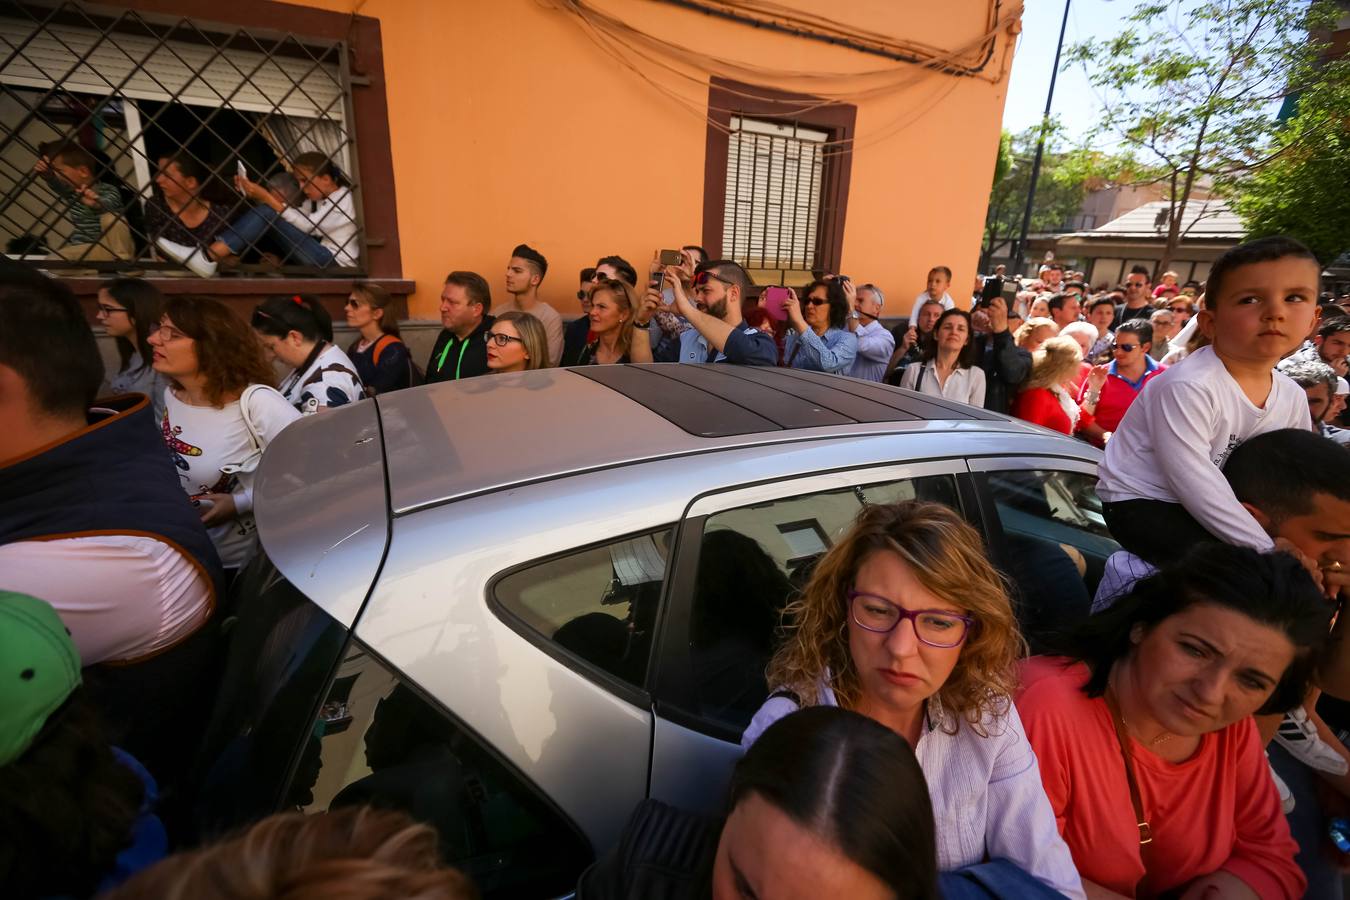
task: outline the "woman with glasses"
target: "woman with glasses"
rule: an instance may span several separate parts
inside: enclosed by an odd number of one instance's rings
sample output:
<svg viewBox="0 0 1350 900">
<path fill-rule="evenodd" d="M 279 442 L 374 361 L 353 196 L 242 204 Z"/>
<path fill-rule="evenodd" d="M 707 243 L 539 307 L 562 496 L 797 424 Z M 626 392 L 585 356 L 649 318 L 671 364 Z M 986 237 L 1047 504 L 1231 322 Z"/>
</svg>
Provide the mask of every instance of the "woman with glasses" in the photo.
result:
<svg viewBox="0 0 1350 900">
<path fill-rule="evenodd" d="M 785 609 L 786 638 L 770 662 L 766 676 L 772 693 L 744 733 L 741 744 L 748 748 L 771 723 L 800 707 L 835 704 L 868 715 L 904 737 L 914 749 L 926 777 L 936 820 L 939 867 L 946 872 L 988 859 L 1006 859 L 1049 887 L 1069 896 L 1083 897 L 1081 884 L 1041 784 L 1035 758 L 1010 698 L 1015 682 L 1015 662 L 1025 649 L 1004 583 L 991 564 L 979 533 L 950 509 L 937 503 L 909 501 L 866 507 L 850 530 L 819 560 L 802 594 Z"/>
<path fill-rule="evenodd" d="M 179 297 L 167 298 L 158 327 L 149 334 L 155 369 L 169 380 L 161 426 L 162 434 L 185 492 L 198 508 L 229 579 L 252 555 L 256 546 L 256 529 L 251 512 L 253 471 L 265 447 L 284 428 L 300 415 L 272 385 L 274 374 L 253 331 L 223 304 L 208 297 Z"/>
<path fill-rule="evenodd" d="M 622 281 L 603 279 L 587 290 L 591 340 L 583 346 L 575 358 L 566 364 L 580 366 L 598 364 L 629 363 L 637 301 L 635 291 Z"/>
<path fill-rule="evenodd" d="M 139 278 L 114 278 L 99 287 L 97 320 L 115 340 L 120 360 L 119 371 L 109 379 L 109 393 L 114 394 L 141 393 L 150 398 L 157 422 L 162 417 L 167 379 L 153 368 L 153 350 L 148 341 L 149 333 L 158 326 L 164 301 L 163 295 L 150 283 Z"/>
<path fill-rule="evenodd" d="M 402 341 L 397 320 L 388 308 L 392 298 L 381 286 L 368 282 L 357 282 L 346 302 L 345 313 L 347 324 L 358 331 L 359 337 L 349 346 L 347 353 L 367 394 L 371 396 L 409 387 L 413 380 L 412 360 L 406 344 Z"/>
<path fill-rule="evenodd" d="M 487 366 L 490 373 L 506 373 L 545 368 L 549 366 L 547 335 L 543 323 L 533 315 L 516 309 L 499 314 L 484 336 L 487 343 Z"/>
<path fill-rule="evenodd" d="M 282 381 L 279 389 L 302 414 L 312 414 L 322 409 L 341 406 L 358 401 L 365 396 L 364 387 L 351 359 L 333 343 L 332 319 L 317 299 L 309 294 L 269 297 L 254 310 L 251 323 L 269 358 L 280 361 L 292 369 Z"/>
<path fill-rule="evenodd" d="M 784 366 L 846 375 L 857 355 L 857 336 L 846 327 L 850 311 L 843 281 L 837 278 L 813 281 L 802 292 L 803 299 L 799 300 L 795 291 L 791 291 L 782 306 L 787 315 L 788 326 L 784 348 Z"/>
<path fill-rule="evenodd" d="M 1024 662 L 1017 703 L 1057 820 L 1087 887 L 1097 896 L 1290 898 L 1303 896 L 1306 881 L 1295 861 L 1296 851 L 1253 716 L 1295 708 L 1307 694 L 1334 612 L 1295 557 L 1216 543 L 1203 545 L 1173 567 L 1136 583 L 1131 593 L 1062 636 L 1063 657 L 1036 657 Z"/>
<path fill-rule="evenodd" d="M 943 312 L 933 330 L 933 339 L 925 346 L 918 364 L 912 364 L 905 369 L 901 382 L 901 387 L 979 407 L 984 407 L 986 384 L 984 369 L 974 363 L 973 334 L 970 314 L 963 309 L 950 309 Z"/>
</svg>

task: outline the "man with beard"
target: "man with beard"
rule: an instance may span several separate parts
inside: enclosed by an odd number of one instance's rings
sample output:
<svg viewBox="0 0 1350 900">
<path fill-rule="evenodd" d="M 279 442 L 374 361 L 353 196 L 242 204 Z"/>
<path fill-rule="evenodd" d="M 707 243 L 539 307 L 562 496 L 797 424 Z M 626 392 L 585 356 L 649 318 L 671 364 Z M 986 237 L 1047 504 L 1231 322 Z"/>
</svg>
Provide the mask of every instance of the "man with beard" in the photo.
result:
<svg viewBox="0 0 1350 900">
<path fill-rule="evenodd" d="M 734 261 L 718 260 L 699 265 L 692 281 L 693 300 L 687 295 L 680 279 L 678 267 L 667 267 L 662 286 L 672 291 L 675 299 L 669 310 L 683 317 L 692 327 L 681 334 L 678 344 L 671 342 L 661 345 L 659 357 L 653 358 L 653 336 L 650 331 L 654 314 L 666 308 L 661 291 L 649 286 L 642 305 L 634 319 L 634 337 L 630 354 L 632 362 L 728 363 L 747 365 L 773 366 L 777 364 L 777 348 L 772 335 L 747 325 L 742 314 L 742 301 L 749 289 L 750 280 L 744 269 Z"/>
</svg>

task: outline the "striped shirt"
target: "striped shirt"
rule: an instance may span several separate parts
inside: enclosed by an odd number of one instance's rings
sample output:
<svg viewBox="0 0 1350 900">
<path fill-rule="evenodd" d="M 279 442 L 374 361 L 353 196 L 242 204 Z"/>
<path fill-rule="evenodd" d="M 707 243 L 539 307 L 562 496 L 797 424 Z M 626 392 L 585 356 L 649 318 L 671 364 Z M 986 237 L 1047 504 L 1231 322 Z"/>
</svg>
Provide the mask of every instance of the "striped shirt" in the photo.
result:
<svg viewBox="0 0 1350 900">
<path fill-rule="evenodd" d="M 121 195 L 115 186 L 102 182 L 95 182 L 90 186 L 99 199 L 99 207 L 88 206 L 82 199 L 82 192 L 60 178 L 48 177 L 45 182 L 66 204 L 65 216 L 74 227 L 67 243 L 75 244 L 97 243 L 104 232 L 100 220 L 103 214 L 120 212 L 123 207 Z"/>
</svg>

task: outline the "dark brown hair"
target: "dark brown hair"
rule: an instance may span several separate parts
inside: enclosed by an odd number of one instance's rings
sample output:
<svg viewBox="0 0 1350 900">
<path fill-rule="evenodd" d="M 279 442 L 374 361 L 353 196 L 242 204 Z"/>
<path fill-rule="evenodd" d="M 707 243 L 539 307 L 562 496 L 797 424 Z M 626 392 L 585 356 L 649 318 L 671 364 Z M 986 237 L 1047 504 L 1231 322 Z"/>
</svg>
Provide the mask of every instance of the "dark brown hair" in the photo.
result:
<svg viewBox="0 0 1350 900">
<path fill-rule="evenodd" d="M 357 282 L 353 287 L 353 292 L 369 305 L 372 311 L 379 310 L 384 313 L 378 320 L 381 330 L 386 334 L 398 337 L 402 335 L 396 318 L 389 309 L 392 298 L 390 294 L 381 286 L 372 282 Z"/>
<path fill-rule="evenodd" d="M 153 350 L 148 343 L 148 336 L 153 329 L 157 328 L 162 314 L 164 297 L 154 285 L 143 279 L 127 277 L 117 277 L 101 284 L 100 288 L 127 310 L 127 314 L 134 325 L 135 341 L 120 336 L 115 339 L 122 372 L 129 368 L 134 353 L 140 355 L 143 366 L 151 366 Z"/>
<path fill-rule="evenodd" d="M 204 377 L 206 398 L 216 407 L 224 407 L 231 395 L 236 395 L 252 384 L 262 384 L 275 387 L 275 372 L 266 359 L 260 343 L 250 326 L 216 299 L 203 296 L 176 296 L 166 299 L 163 314 L 180 330 L 194 341 L 199 371 Z"/>
</svg>

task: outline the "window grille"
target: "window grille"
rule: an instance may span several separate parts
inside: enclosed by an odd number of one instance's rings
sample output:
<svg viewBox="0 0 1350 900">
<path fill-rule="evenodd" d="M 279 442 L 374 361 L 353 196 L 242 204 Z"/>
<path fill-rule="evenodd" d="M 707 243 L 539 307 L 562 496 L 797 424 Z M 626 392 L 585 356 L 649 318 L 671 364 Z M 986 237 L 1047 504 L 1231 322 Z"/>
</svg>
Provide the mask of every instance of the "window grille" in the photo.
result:
<svg viewBox="0 0 1350 900">
<path fill-rule="evenodd" d="M 0 231 L 7 253 L 52 269 L 151 270 L 161 274 L 224 274 L 353 275 L 362 272 L 364 255 L 346 44 L 281 32 L 260 33 L 185 17 L 166 17 L 69 1 L 4 3 L 0 8 Z M 324 203 L 309 199 L 294 179 L 293 162 L 306 152 L 332 162 L 339 187 Z M 284 206 L 284 218 L 235 189 L 234 176 L 240 167 Z M 231 230 L 230 254 L 218 268 L 206 251 L 228 226 Z M 80 155 L 92 164 L 94 185 L 82 191 Z M 198 170 L 197 182 L 182 176 L 184 168 Z M 43 157 L 55 165 L 38 172 Z"/>
<path fill-rule="evenodd" d="M 816 263 L 828 133 L 796 124 L 785 124 L 732 116 L 729 139 L 723 238 L 724 250 L 733 259 L 750 269 L 812 270 Z"/>
</svg>

